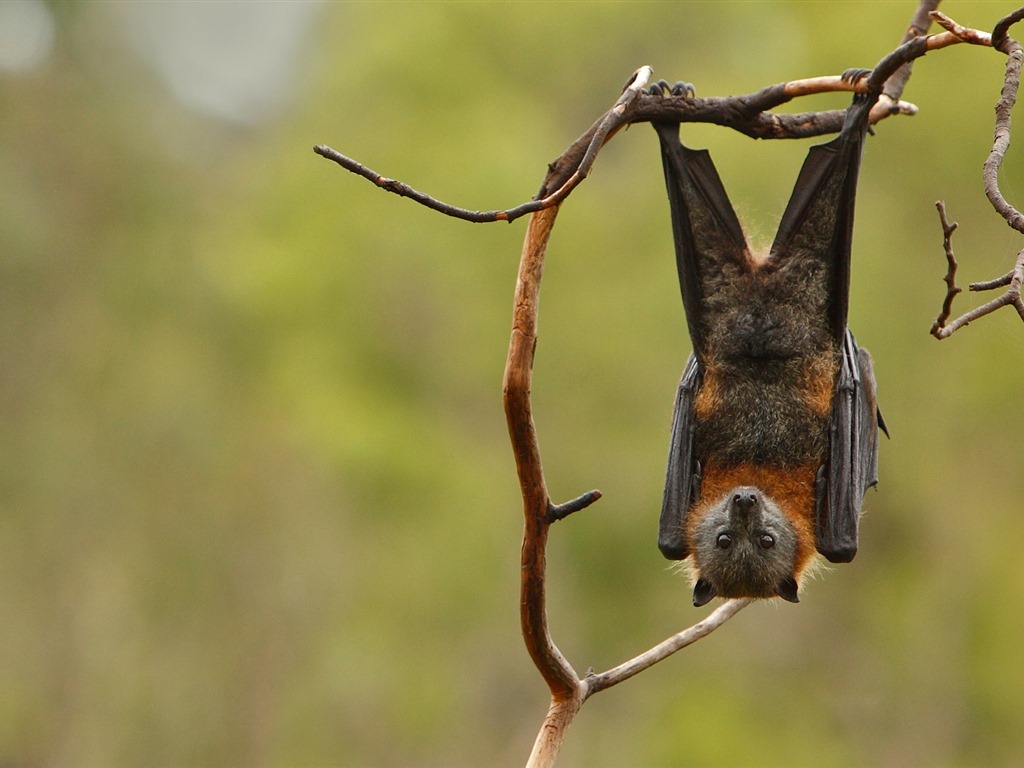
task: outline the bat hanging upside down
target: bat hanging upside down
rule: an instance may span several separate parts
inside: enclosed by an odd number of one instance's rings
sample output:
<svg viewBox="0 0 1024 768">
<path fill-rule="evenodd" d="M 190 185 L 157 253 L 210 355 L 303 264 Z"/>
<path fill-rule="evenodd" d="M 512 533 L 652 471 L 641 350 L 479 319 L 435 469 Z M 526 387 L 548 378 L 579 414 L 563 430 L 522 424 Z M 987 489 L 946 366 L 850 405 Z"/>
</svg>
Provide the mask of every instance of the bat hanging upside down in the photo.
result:
<svg viewBox="0 0 1024 768">
<path fill-rule="evenodd" d="M 658 548 L 671 560 L 691 559 L 696 607 L 716 597 L 782 598 L 797 603 L 801 579 L 818 552 L 832 562 L 849 562 L 857 552 L 860 509 L 864 492 L 877 481 L 878 413 L 870 358 L 847 328 L 852 228 L 858 168 L 873 99 L 859 94 L 847 110 L 843 132 L 832 142 L 810 149 L 768 255 L 752 254 L 708 152 L 686 148 L 678 140 L 678 123 L 656 123 L 670 204 L 679 279 L 693 350 L 677 392 Z M 672 92 L 680 96 L 691 87 L 680 84 Z M 854 80 L 865 73 L 850 71 Z"/>
</svg>

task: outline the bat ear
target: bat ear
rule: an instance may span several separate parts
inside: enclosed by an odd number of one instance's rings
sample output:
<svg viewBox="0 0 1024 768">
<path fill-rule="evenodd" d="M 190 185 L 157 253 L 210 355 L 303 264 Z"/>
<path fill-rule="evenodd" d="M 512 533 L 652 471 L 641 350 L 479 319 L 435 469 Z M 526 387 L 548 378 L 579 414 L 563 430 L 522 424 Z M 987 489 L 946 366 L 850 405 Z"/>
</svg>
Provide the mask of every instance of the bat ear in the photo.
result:
<svg viewBox="0 0 1024 768">
<path fill-rule="evenodd" d="M 786 577 L 780 581 L 777 587 L 777 592 L 778 596 L 791 603 L 799 603 L 798 586 L 795 580 L 791 577 Z"/>
<path fill-rule="evenodd" d="M 717 590 L 710 582 L 703 578 L 699 578 L 695 584 L 693 594 L 693 603 L 695 607 L 701 607 L 717 596 Z"/>
</svg>

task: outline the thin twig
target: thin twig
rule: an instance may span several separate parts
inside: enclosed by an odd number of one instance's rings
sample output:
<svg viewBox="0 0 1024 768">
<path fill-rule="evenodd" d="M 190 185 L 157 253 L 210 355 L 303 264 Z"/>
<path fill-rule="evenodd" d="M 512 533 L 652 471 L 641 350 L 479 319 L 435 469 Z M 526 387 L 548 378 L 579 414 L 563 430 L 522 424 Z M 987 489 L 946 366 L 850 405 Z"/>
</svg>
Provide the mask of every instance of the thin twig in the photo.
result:
<svg viewBox="0 0 1024 768">
<path fill-rule="evenodd" d="M 527 768 L 548 768 L 553 765 L 569 725 L 585 701 L 593 695 L 624 681 L 645 670 L 680 650 L 705 637 L 725 623 L 754 600 L 748 598 L 728 600 L 701 621 L 674 635 L 640 655 L 603 673 L 588 673 L 568 696 L 557 698 L 553 697 L 548 712 L 535 740 L 534 746 L 527 764 Z"/>
<path fill-rule="evenodd" d="M 953 299 L 963 290 L 956 285 L 955 279 L 958 266 L 952 246 L 951 238 L 958 226 L 957 222 L 950 223 L 947 218 L 945 206 L 943 201 L 937 201 L 935 205 L 938 211 L 943 231 L 943 243 L 947 261 L 947 272 L 944 278 L 947 287 L 947 291 L 939 314 L 933 323 L 930 333 L 935 336 L 940 334 L 951 314 Z"/>
<path fill-rule="evenodd" d="M 508 219 L 508 213 L 504 211 L 478 211 L 457 207 L 436 199 L 429 195 L 418 191 L 403 182 L 383 176 L 355 160 L 344 155 L 325 145 L 315 145 L 312 150 L 317 154 L 336 163 L 347 170 L 369 180 L 380 188 L 397 195 L 407 197 L 424 206 L 444 214 L 470 222 L 482 223 Z"/>
<path fill-rule="evenodd" d="M 961 328 L 982 317 L 991 313 L 1004 306 L 1013 306 L 1017 311 L 1019 316 L 1024 320 L 1024 301 L 1021 296 L 1021 287 L 1024 282 L 1024 249 L 1017 254 L 1014 267 L 1008 274 L 998 279 L 984 283 L 976 283 L 969 286 L 970 290 L 983 290 L 1008 285 L 1006 292 L 983 305 L 967 312 L 932 334 L 940 339 L 947 338 Z"/>
<path fill-rule="evenodd" d="M 934 11 L 929 15 L 951 35 L 956 38 L 961 42 L 977 45 L 988 46 L 992 46 L 992 36 L 988 33 L 959 24 L 943 13 L 938 11 Z M 951 40 L 949 44 L 954 44 Z"/>
<path fill-rule="evenodd" d="M 600 499 L 602 495 L 599 490 L 592 490 L 570 501 L 557 505 L 549 504 L 547 515 L 549 522 L 553 522 L 564 519 L 572 514 L 588 507 Z"/>
<path fill-rule="evenodd" d="M 752 602 L 752 598 L 740 598 L 726 601 L 703 620 L 669 638 L 645 652 L 603 673 L 588 675 L 584 680 L 586 687 L 585 698 L 622 682 L 645 670 L 685 647 L 703 638 L 719 627 Z"/>
</svg>

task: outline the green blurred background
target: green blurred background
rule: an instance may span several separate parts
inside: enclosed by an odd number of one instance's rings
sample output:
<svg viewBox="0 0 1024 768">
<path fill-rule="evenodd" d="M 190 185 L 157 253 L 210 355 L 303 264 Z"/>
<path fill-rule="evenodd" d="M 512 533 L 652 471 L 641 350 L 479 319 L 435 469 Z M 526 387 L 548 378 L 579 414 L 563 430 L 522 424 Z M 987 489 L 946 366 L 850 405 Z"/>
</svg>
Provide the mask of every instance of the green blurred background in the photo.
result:
<svg viewBox="0 0 1024 768">
<path fill-rule="evenodd" d="M 0 346 L 0 488 L 0 765 L 17 766 L 504 766 L 524 763 L 548 699 L 519 639 L 517 598 L 521 508 L 499 393 L 524 222 L 470 226 L 381 192 L 311 153 L 321 141 L 443 199 L 474 208 L 509 207 L 531 196 L 550 162 L 617 97 L 622 82 L 643 63 L 668 80 L 692 80 L 701 96 L 745 93 L 774 82 L 871 66 L 897 42 L 915 7 L 906 2 L 648 3 L 3 3 L 0 7 Z M 919 60 L 905 97 L 922 107 L 918 117 L 886 120 L 868 142 L 858 205 L 851 324 L 873 354 L 892 440 L 882 445 L 880 488 L 868 496 L 859 557 L 808 585 L 801 605 L 754 605 L 707 640 L 587 704 L 569 733 L 560 766 L 1012 766 L 1024 761 L 1024 574 L 1020 426 L 1024 417 L 1024 327 L 1005 309 L 940 344 L 926 334 L 943 296 L 945 265 L 934 201 L 943 197 L 962 228 L 955 238 L 964 282 L 1002 275 L 1022 242 L 990 209 L 980 187 L 1004 57 L 964 45 Z M 549 251 L 533 390 L 548 483 L 557 502 L 597 486 L 606 498 L 553 530 L 549 553 L 552 633 L 577 670 L 609 668 L 698 619 L 685 584 L 655 549 L 671 404 L 688 345 L 676 281 L 656 138 L 646 125 L 618 135 L 562 212 Z M 809 142 L 755 142 L 722 128 L 685 127 L 688 144 L 709 147 L 753 239 L 768 243 Z M 942 8 L 963 23 L 988 29 L 1012 4 L 951 1 Z M 1010 151 L 1001 181 L 1010 200 L 1024 202 L 1020 151 Z M 836 96 L 804 101 L 797 110 L 846 105 Z"/>
</svg>

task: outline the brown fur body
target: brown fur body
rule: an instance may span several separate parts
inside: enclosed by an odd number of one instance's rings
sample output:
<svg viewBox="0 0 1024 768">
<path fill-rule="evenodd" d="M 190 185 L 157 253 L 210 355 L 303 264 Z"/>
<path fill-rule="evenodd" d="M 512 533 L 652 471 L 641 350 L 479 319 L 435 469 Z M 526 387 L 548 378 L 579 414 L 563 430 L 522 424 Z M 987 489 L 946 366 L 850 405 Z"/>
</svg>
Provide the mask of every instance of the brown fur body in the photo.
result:
<svg viewBox="0 0 1024 768">
<path fill-rule="evenodd" d="M 821 262 L 789 258 L 779 267 L 770 259 L 748 259 L 742 270 L 733 263 L 719 273 L 719 284 L 703 314 L 708 320 L 708 346 L 703 355 L 706 362 L 701 388 L 695 399 L 695 455 L 702 468 L 700 499 L 694 504 L 686 527 L 698 575 L 701 567 L 695 536 L 704 515 L 740 486 L 756 487 L 782 510 L 798 540 L 792 574 L 797 583 L 815 554 L 815 477 L 827 457 L 829 424 L 839 358 L 825 321 L 828 297 Z"/>
</svg>

